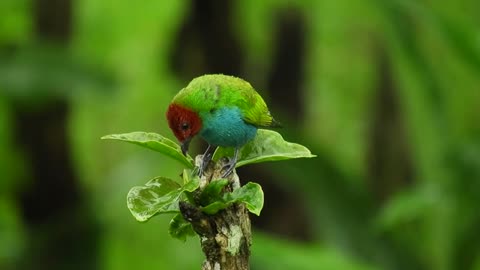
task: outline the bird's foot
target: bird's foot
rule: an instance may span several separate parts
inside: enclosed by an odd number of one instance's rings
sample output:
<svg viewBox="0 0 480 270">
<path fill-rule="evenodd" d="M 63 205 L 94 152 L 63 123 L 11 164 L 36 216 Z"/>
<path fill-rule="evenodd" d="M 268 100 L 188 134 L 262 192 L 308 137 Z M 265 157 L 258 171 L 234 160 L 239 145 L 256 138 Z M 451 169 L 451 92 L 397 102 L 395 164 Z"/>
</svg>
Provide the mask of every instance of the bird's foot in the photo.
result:
<svg viewBox="0 0 480 270">
<path fill-rule="evenodd" d="M 236 161 L 237 160 L 232 159 L 222 167 L 223 172 L 224 171 L 221 177 L 224 178 L 228 177 L 233 171 L 235 169 Z"/>
<path fill-rule="evenodd" d="M 217 147 L 209 145 L 204 153 L 202 158 L 202 162 L 199 169 L 198 175 L 201 176 L 203 175 L 211 161 L 216 148 Z"/>
<path fill-rule="evenodd" d="M 201 176 L 202 176 L 208 166 L 210 162 L 210 160 L 209 160 L 204 157 L 203 156 L 201 165 L 198 171 L 198 175 Z"/>
<path fill-rule="evenodd" d="M 234 156 L 222 167 L 222 171 L 223 169 L 224 171 L 222 175 L 222 178 L 224 178 L 228 176 L 232 173 L 235 168 L 237 162 L 238 152 L 239 151 L 238 148 L 235 148 L 234 152 Z"/>
</svg>

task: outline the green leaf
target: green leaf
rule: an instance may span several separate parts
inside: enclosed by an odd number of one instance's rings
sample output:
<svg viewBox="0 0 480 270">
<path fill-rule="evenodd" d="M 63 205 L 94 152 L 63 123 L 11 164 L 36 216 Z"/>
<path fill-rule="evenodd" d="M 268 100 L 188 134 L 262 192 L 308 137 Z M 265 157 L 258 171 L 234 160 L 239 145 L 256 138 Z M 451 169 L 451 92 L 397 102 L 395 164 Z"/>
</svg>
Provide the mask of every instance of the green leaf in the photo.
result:
<svg viewBox="0 0 480 270">
<path fill-rule="evenodd" d="M 215 214 L 219 211 L 224 209 L 228 207 L 231 204 L 221 201 L 216 201 L 206 206 L 201 208 L 202 211 L 207 214 L 211 215 Z"/>
<path fill-rule="evenodd" d="M 143 186 L 134 186 L 129 192 L 127 196 L 127 205 L 132 214 L 138 221 L 142 222 L 146 221 L 158 213 L 165 213 L 178 212 L 178 201 L 180 196 L 183 191 L 179 184 L 172 180 L 164 177 L 158 177 L 149 181 Z"/>
<path fill-rule="evenodd" d="M 199 188 L 200 183 L 200 179 L 196 172 L 196 170 L 189 170 L 185 169 L 182 175 L 184 182 L 183 190 L 190 192 L 192 192 Z"/>
<path fill-rule="evenodd" d="M 299 158 L 308 158 L 315 157 L 315 155 L 311 154 L 310 150 L 304 146 L 298 144 L 285 141 L 281 135 L 275 131 L 259 129 L 255 138 L 244 146 L 239 153 L 238 160 L 236 167 L 239 167 L 248 164 L 269 161 L 285 160 Z M 222 157 L 229 156 L 233 156 L 233 149 L 229 148 L 219 147 L 215 153 L 213 158 L 216 162 Z"/>
<path fill-rule="evenodd" d="M 245 203 L 248 210 L 255 215 L 259 216 L 264 204 L 264 194 L 262 189 L 260 185 L 256 183 L 250 182 L 240 188 L 235 190 L 231 193 L 226 193 L 227 200 L 237 202 L 241 202 Z"/>
<path fill-rule="evenodd" d="M 220 194 L 223 188 L 228 184 L 228 180 L 226 179 L 220 179 L 212 181 L 208 184 L 202 192 L 200 196 L 200 204 L 203 205 L 208 205 L 212 203 L 217 200 L 221 199 L 221 194 Z"/>
<path fill-rule="evenodd" d="M 188 236 L 192 236 L 196 235 L 190 223 L 186 221 L 180 213 L 176 215 L 175 215 L 170 222 L 169 227 L 169 234 L 174 238 L 176 238 L 185 242 Z"/>
<path fill-rule="evenodd" d="M 180 146 L 178 144 L 167 138 L 155 133 L 137 132 L 130 132 L 132 133 L 117 134 L 113 134 L 104 136 L 100 139 L 109 140 L 115 140 L 124 141 L 142 146 L 149 149 L 159 152 L 168 156 L 180 162 L 190 168 L 194 168 L 194 163 L 193 159 L 189 155 L 185 156 L 182 154 Z"/>
<path fill-rule="evenodd" d="M 168 178 L 162 177 L 157 177 L 149 181 L 143 186 L 137 186 L 132 188 L 127 195 L 127 205 L 134 217 L 141 222 L 146 221 L 157 214 L 166 213 L 179 213 L 179 206 L 178 204 L 182 194 L 184 194 L 188 197 L 190 192 L 192 192 L 198 188 L 200 181 L 198 176 L 194 170 L 185 169 L 183 175 L 184 185 L 182 186 L 176 182 Z"/>
<path fill-rule="evenodd" d="M 221 210 L 226 208 L 233 203 L 245 203 L 248 210 L 255 215 L 259 216 L 264 204 L 264 196 L 263 191 L 260 185 L 256 183 L 249 182 L 245 185 L 238 189 L 237 189 L 230 193 L 225 193 L 222 198 L 202 208 L 202 211 L 208 214 L 214 214 Z"/>
</svg>

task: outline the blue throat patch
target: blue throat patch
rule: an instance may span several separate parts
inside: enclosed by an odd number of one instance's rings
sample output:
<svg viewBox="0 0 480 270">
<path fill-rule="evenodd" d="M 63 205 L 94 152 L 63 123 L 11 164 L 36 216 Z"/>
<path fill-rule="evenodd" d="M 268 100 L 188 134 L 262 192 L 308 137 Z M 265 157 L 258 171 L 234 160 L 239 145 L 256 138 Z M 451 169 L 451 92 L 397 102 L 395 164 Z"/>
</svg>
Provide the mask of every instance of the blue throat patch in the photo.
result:
<svg viewBox="0 0 480 270">
<path fill-rule="evenodd" d="M 247 123 L 242 119 L 242 115 L 239 109 L 234 107 L 226 107 L 209 112 L 201 113 L 202 122 L 203 126 L 199 133 L 201 137 L 211 145 L 229 147 L 240 147 L 242 146 L 255 137 L 257 129 L 256 127 Z"/>
</svg>

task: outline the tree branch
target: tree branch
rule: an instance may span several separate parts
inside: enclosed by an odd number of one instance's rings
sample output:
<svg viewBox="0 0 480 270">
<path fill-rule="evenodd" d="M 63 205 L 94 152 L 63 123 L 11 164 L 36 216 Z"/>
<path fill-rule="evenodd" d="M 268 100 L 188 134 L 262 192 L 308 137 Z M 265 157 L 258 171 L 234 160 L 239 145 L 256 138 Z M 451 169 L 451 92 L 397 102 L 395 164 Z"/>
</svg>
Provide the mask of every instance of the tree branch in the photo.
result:
<svg viewBox="0 0 480 270">
<path fill-rule="evenodd" d="M 198 205 L 200 205 L 199 197 L 202 192 L 209 183 L 221 179 L 222 168 L 229 160 L 222 159 L 217 162 L 211 161 L 200 180 L 200 188 L 194 192 L 195 205 L 185 202 L 180 202 L 180 210 L 185 220 L 190 222 L 195 232 L 199 235 L 201 246 L 206 258 L 202 266 L 202 270 L 245 270 L 250 269 L 249 265 L 249 261 L 251 241 L 251 226 L 248 211 L 244 204 L 235 203 L 213 215 L 208 215 L 202 212 Z M 230 192 L 241 187 L 238 176 L 235 171 L 227 177 L 229 184 L 224 188 L 223 193 Z M 196 165 L 200 166 L 202 155 L 196 156 Z"/>
</svg>

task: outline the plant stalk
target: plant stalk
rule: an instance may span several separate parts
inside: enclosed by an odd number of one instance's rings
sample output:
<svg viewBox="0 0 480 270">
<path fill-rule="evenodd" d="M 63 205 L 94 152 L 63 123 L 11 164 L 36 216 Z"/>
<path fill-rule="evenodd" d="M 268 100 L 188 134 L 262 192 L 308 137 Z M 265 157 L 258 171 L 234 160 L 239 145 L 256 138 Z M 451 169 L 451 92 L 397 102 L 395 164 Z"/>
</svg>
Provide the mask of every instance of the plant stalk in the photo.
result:
<svg viewBox="0 0 480 270">
<path fill-rule="evenodd" d="M 213 215 L 208 215 L 202 212 L 200 208 L 187 202 L 180 202 L 180 210 L 185 220 L 190 222 L 195 232 L 199 235 L 201 247 L 206 258 L 202 265 L 202 270 L 250 270 L 249 261 L 251 241 L 251 225 L 248 211 L 244 204 L 235 203 Z M 217 162 L 211 161 L 200 180 L 200 188 L 194 192 L 193 196 L 196 205 L 200 205 L 199 197 L 204 188 L 212 181 L 216 181 L 222 178 L 222 169 L 228 160 L 222 159 Z M 223 192 L 231 192 L 236 189 L 240 188 L 240 181 L 238 176 L 235 171 L 227 177 L 229 184 L 224 188 Z M 196 157 L 196 165 L 199 166 L 202 161 L 202 155 Z"/>
</svg>

